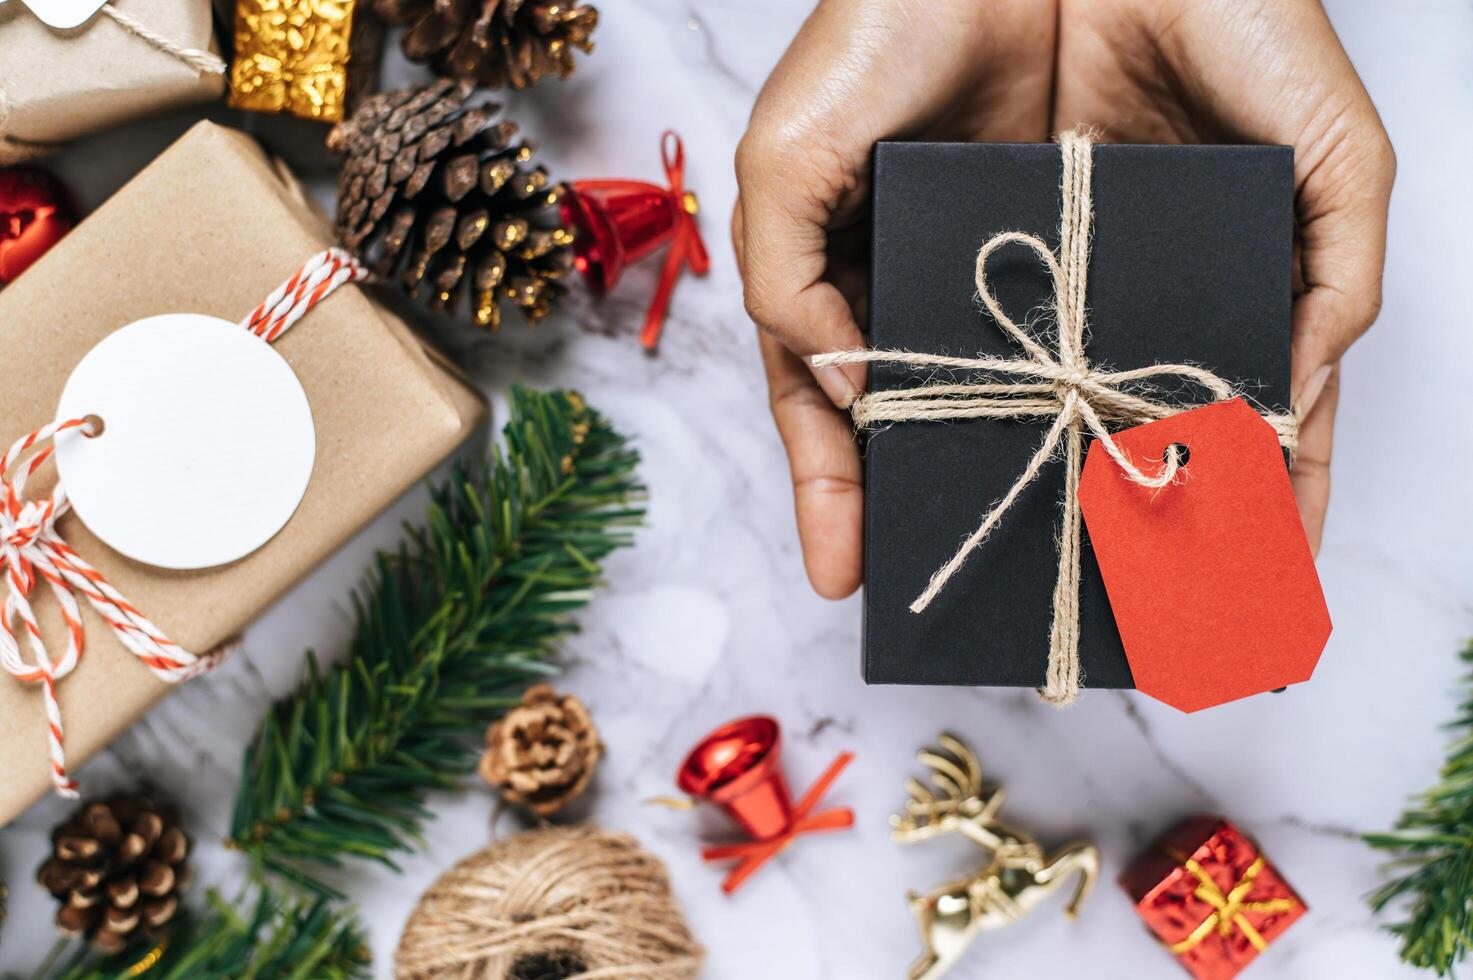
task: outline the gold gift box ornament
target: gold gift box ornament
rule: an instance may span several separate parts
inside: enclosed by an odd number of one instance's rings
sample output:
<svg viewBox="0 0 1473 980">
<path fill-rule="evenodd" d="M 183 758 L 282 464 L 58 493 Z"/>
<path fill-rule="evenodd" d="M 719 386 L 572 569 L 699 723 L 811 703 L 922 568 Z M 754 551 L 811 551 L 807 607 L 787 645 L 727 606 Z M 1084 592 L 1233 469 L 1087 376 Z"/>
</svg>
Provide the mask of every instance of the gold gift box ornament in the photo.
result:
<svg viewBox="0 0 1473 980">
<path fill-rule="evenodd" d="M 348 73 L 355 0 L 237 0 L 235 24 L 235 58 L 231 69 L 229 103 L 236 108 L 265 112 L 288 112 L 303 118 L 334 122 L 343 120 L 348 88 Z"/>
</svg>

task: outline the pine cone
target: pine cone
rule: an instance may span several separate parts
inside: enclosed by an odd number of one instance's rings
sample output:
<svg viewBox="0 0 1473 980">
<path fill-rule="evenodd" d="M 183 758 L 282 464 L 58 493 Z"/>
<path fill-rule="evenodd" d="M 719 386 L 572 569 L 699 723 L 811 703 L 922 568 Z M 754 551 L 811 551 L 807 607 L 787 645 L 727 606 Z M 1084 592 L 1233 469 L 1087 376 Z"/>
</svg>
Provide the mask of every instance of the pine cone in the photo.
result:
<svg viewBox="0 0 1473 980">
<path fill-rule="evenodd" d="M 518 127 L 508 121 L 495 121 L 498 105 L 469 105 L 472 87 L 443 80 L 432 85 L 376 95 L 329 135 L 329 147 L 347 156 L 340 178 L 336 232 L 343 244 L 381 277 L 397 273 L 402 287 L 413 297 L 429 282 L 432 308 L 454 312 L 463 283 L 472 296 L 475 322 L 494 330 L 500 325 L 499 298 L 509 298 L 532 323 L 547 315 L 563 288 L 559 281 L 573 266 L 572 231 L 562 223 L 559 206 L 567 188 L 551 183 L 541 166 L 524 170 L 534 151 L 526 142 L 512 143 Z"/>
<path fill-rule="evenodd" d="M 53 855 L 38 869 L 37 881 L 63 903 L 55 919 L 59 929 L 65 936 L 87 939 L 98 951 L 109 954 L 123 950 L 134 937 L 150 937 L 160 932 L 174 917 L 189 879 L 189 840 L 180 827 L 177 813 L 171 808 L 160 808 L 145 796 L 120 794 L 104 800 L 85 803 L 75 814 L 52 832 Z"/>
<path fill-rule="evenodd" d="M 593 47 L 590 37 L 598 21 L 597 9 L 579 5 L 576 0 L 373 0 L 373 11 L 388 24 L 407 26 L 400 45 L 410 61 L 432 64 L 439 74 L 493 88 L 507 86 L 519 90 L 538 83 L 544 75 L 568 78 L 575 69 L 573 48 L 590 54 Z"/>
<path fill-rule="evenodd" d="M 485 740 L 487 747 L 480 764 L 480 773 L 490 785 L 501 790 L 504 800 L 525 807 L 538 816 L 550 816 L 579 796 L 587 787 L 604 750 L 587 708 L 573 695 L 558 695 L 550 685 L 540 684 L 526 690 L 521 703 L 488 729 Z"/>
</svg>

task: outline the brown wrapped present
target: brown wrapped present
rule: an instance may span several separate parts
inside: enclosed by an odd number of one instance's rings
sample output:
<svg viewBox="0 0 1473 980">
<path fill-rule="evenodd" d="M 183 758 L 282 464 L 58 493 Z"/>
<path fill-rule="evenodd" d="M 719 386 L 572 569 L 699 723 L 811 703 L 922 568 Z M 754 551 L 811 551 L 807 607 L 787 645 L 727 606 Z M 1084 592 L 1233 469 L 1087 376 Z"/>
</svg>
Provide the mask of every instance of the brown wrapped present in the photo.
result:
<svg viewBox="0 0 1473 980">
<path fill-rule="evenodd" d="M 193 312 L 239 321 L 310 257 L 331 243 L 324 221 L 244 134 L 201 122 L 0 294 L 0 343 L 10 369 L 0 395 L 0 442 L 8 443 L 53 421 L 62 388 L 78 361 L 103 338 L 133 321 L 168 312 Z M 400 322 L 354 286 L 343 286 L 311 310 L 275 347 L 295 372 L 308 398 L 316 432 L 316 457 L 304 498 L 284 528 L 262 547 L 232 564 L 198 571 L 168 571 L 134 562 L 107 548 L 71 513 L 57 525 L 62 538 L 167 635 L 188 651 L 207 652 L 235 634 L 463 441 L 484 417 L 484 402 Z M 87 644 L 81 663 L 58 685 L 68 764 L 74 768 L 120 733 L 170 688 L 124 648 L 87 603 L 81 603 Z M 0 826 L 47 791 L 51 779 L 41 691 L 0 672 Z M 48 589 L 31 593 L 48 649 L 65 649 L 62 616 Z M 39 469 L 25 492 L 29 499 L 50 491 L 55 471 L 49 464 Z"/>
<path fill-rule="evenodd" d="M 0 0 L 0 163 L 37 154 L 83 134 L 174 107 L 217 98 L 224 88 L 224 65 L 215 54 L 210 0 L 116 0 L 109 4 L 96 3 L 98 11 L 78 27 L 62 30 L 43 23 L 47 0 Z"/>
</svg>

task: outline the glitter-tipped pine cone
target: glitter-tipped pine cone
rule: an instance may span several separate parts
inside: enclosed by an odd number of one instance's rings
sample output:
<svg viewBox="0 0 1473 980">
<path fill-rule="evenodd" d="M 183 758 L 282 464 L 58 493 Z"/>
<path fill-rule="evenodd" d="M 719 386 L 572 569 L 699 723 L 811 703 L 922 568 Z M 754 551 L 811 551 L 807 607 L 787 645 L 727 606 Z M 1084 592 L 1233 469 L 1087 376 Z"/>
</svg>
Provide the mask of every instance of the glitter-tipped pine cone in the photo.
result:
<svg viewBox="0 0 1473 980">
<path fill-rule="evenodd" d="M 400 45 L 409 60 L 429 64 L 442 75 L 491 88 L 525 89 L 549 75 L 567 79 L 575 70 L 574 51 L 592 52 L 591 36 L 599 18 L 596 9 L 573 0 L 373 0 L 373 11 L 387 23 L 406 27 Z"/>
<path fill-rule="evenodd" d="M 533 146 L 516 138 L 517 125 L 499 117 L 499 105 L 473 103 L 471 86 L 444 80 L 425 86 L 372 96 L 328 137 L 330 147 L 347 156 L 341 172 L 336 226 L 339 240 L 378 276 L 395 279 L 412 298 L 427 294 L 430 307 L 455 314 L 463 295 L 469 295 L 472 319 L 490 330 L 500 326 L 500 301 L 508 300 L 533 323 L 550 313 L 574 261 L 573 232 L 563 223 L 559 208 L 568 188 L 552 182 L 543 167 L 531 165 Z"/>
</svg>

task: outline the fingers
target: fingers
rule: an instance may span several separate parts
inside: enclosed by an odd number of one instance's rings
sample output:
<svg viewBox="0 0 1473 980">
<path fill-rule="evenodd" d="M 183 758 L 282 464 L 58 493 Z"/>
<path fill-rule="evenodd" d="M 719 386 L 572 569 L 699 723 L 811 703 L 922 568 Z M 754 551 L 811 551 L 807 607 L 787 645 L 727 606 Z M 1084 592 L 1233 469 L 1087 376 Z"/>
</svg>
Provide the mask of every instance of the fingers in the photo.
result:
<svg viewBox="0 0 1473 980">
<path fill-rule="evenodd" d="M 751 319 L 801 357 L 862 344 L 861 332 L 829 269 L 828 234 L 863 212 L 873 142 L 934 128 L 939 119 L 967 120 L 969 126 L 996 117 L 976 93 L 991 69 L 993 47 L 1034 49 L 1042 46 L 1013 43 L 1043 22 L 1052 27 L 1052 4 L 1041 0 L 934 0 L 922 5 L 898 4 L 885 0 L 837 0 L 817 5 L 761 90 L 735 158 L 740 196 L 733 227 L 744 257 L 744 300 Z M 844 365 L 819 372 L 819 382 L 834 404 L 845 406 L 866 386 L 864 365 Z M 1023 83 L 1030 92 L 1047 93 L 1047 85 L 1032 78 L 1050 63 L 1035 53 L 1018 61 L 1035 69 Z M 1010 87 L 996 102 L 1012 107 L 1016 93 Z"/>
<path fill-rule="evenodd" d="M 742 273 L 746 310 L 759 327 L 773 410 L 791 465 L 798 526 L 810 578 L 819 593 L 833 598 L 857 588 L 862 574 L 862 499 L 860 459 L 847 416 L 835 407 L 847 407 L 866 386 L 866 367 L 857 363 L 811 372 L 806 359 L 821 352 L 863 346 L 863 337 L 851 307 L 837 284 L 846 281 L 829 233 L 852 228 L 864 210 L 871 150 L 876 139 L 907 136 L 1020 138 L 1024 119 L 1042 134 L 1050 89 L 1055 13 L 1053 0 L 933 0 L 920 6 L 883 0 L 832 0 L 818 4 L 764 86 L 735 157 L 739 195 L 732 219 L 733 242 Z"/>
<path fill-rule="evenodd" d="M 769 299 L 771 287 L 753 277 L 758 274 L 749 268 L 746 258 L 748 251 L 745 232 L 744 199 L 739 193 L 733 213 L 732 226 L 733 247 L 744 286 L 744 295 L 749 315 L 765 331 L 776 337 L 802 358 L 838 347 L 860 347 L 863 341 L 849 306 L 835 287 L 825 282 L 816 283 L 813 288 L 836 296 L 840 305 L 819 313 L 817 328 L 813 326 L 812 316 L 801 313 L 793 317 L 769 316 L 764 322 L 753 312 L 754 304 L 783 301 Z M 866 372 L 862 364 L 844 367 L 809 368 L 822 390 L 836 407 L 847 408 L 865 387 Z M 826 345 L 821 341 L 824 336 L 836 336 L 836 343 Z M 827 325 L 838 323 L 836 330 Z"/>
<path fill-rule="evenodd" d="M 1299 451 L 1295 459 L 1291 477 L 1298 506 L 1312 552 L 1317 554 L 1320 548 L 1330 492 L 1330 463 L 1333 445 L 1333 431 L 1339 393 L 1339 365 L 1330 366 L 1312 408 L 1300 418 Z"/>
<path fill-rule="evenodd" d="M 1349 346 L 1369 328 L 1380 312 L 1389 202 L 1395 173 L 1394 152 L 1370 100 L 1357 81 L 1348 106 L 1335 110 L 1330 119 L 1307 128 L 1303 145 L 1296 145 L 1296 170 L 1304 175 L 1298 189 L 1300 254 L 1305 290 L 1295 302 L 1293 320 L 1293 384 L 1296 404 L 1302 403 L 1306 412 L 1313 407 L 1312 382 L 1327 377 L 1326 368 L 1338 362 Z"/>
<path fill-rule="evenodd" d="M 807 573 L 815 591 L 829 599 L 844 598 L 859 586 L 862 576 L 863 496 L 861 462 L 848 416 L 835 408 L 817 386 L 807 366 L 774 337 L 763 332 L 758 336 L 769 386 L 771 411 L 787 452 L 792 475 L 795 512 Z"/>
<path fill-rule="evenodd" d="M 816 165 L 815 161 L 798 162 L 791 149 L 770 145 L 765 137 L 747 136 L 739 149 L 737 159 L 738 180 L 741 191 L 733 217 L 733 237 L 741 262 L 746 312 L 762 330 L 780 340 L 791 351 L 804 358 L 829 350 L 862 346 L 863 339 L 850 308 L 838 289 L 825 279 L 828 205 L 800 191 L 804 181 L 814 176 L 798 172 Z M 845 408 L 864 389 L 866 374 L 862 364 L 816 369 L 814 375 L 833 404 Z"/>
<path fill-rule="evenodd" d="M 748 128 L 737 148 L 735 163 L 739 194 L 733 217 L 733 237 L 741 262 L 745 308 L 756 324 L 801 358 L 832 349 L 859 346 L 863 338 L 843 297 L 826 278 L 828 230 L 839 210 L 852 210 L 862 197 L 872 135 L 851 123 L 854 117 L 835 111 L 836 106 L 864 96 L 869 84 L 865 77 L 873 56 L 863 33 L 856 33 L 864 20 L 862 4 L 822 4 L 809 18 L 760 93 Z M 845 408 L 864 387 L 865 371 L 829 368 L 814 373 L 832 404 Z"/>
<path fill-rule="evenodd" d="M 1161 3 L 1139 0 L 1137 27 L 1153 38 L 1157 53 L 1178 85 L 1172 97 L 1181 101 L 1183 127 L 1207 141 L 1285 144 L 1293 146 L 1299 259 L 1304 288 L 1293 308 L 1293 403 L 1306 410 L 1302 396 L 1321 368 L 1335 363 L 1379 314 L 1389 201 L 1395 173 L 1394 153 L 1378 113 L 1339 40 L 1319 0 L 1243 0 L 1233 3 Z"/>
<path fill-rule="evenodd" d="M 1294 146 L 1297 230 L 1303 289 L 1294 303 L 1292 388 L 1295 407 L 1307 417 L 1313 408 L 1314 392 L 1347 350 L 1373 323 L 1380 311 L 1389 204 L 1396 168 L 1394 151 L 1375 107 L 1318 0 L 1296 0 L 1278 7 L 1281 66 L 1259 82 L 1273 86 L 1257 99 L 1273 140 Z"/>
</svg>

